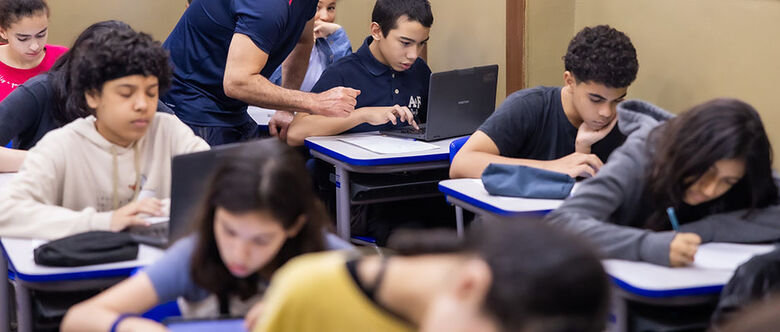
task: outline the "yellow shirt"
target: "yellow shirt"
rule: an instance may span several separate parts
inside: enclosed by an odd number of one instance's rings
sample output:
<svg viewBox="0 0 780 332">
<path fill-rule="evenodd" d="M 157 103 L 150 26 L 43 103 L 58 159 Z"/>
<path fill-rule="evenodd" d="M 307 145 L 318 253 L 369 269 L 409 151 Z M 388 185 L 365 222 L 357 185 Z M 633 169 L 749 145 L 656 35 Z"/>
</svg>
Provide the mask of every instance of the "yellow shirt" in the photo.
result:
<svg viewBox="0 0 780 332">
<path fill-rule="evenodd" d="M 375 305 L 360 289 L 346 268 L 346 252 L 326 252 L 303 255 L 292 260 L 277 271 L 265 296 L 265 309 L 253 332 L 278 331 L 313 332 L 381 331 L 392 332 L 412 332 L 413 328 Z"/>
</svg>

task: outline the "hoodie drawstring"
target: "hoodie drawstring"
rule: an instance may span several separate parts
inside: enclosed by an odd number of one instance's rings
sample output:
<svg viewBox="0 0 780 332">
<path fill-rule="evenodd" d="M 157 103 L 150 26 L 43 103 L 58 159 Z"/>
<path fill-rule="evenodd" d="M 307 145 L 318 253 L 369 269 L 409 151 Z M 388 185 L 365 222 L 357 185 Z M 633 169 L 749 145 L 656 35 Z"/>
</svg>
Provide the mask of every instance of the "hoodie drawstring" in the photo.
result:
<svg viewBox="0 0 780 332">
<path fill-rule="evenodd" d="M 118 188 L 119 184 L 118 155 L 115 146 L 111 144 L 110 148 L 112 155 L 112 202 L 113 210 L 117 210 L 120 206 L 119 205 Z M 140 167 L 139 150 L 137 142 L 133 142 L 135 180 L 134 185 L 134 192 L 131 201 L 136 200 L 140 191 L 141 180 Z"/>
</svg>

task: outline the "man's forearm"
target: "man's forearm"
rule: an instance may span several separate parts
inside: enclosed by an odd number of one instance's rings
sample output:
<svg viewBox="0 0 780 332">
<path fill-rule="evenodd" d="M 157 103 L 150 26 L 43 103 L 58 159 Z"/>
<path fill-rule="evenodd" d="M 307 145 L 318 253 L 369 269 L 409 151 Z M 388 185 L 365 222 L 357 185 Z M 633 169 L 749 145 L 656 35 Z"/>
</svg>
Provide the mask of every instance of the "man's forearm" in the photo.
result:
<svg viewBox="0 0 780 332">
<path fill-rule="evenodd" d="M 241 80 L 235 80 L 226 85 L 229 97 L 243 101 L 248 104 L 269 109 L 284 110 L 311 113 L 316 107 L 316 103 L 314 100 L 315 94 L 280 87 L 272 83 L 264 77 L 258 74 L 254 74 Z"/>
</svg>

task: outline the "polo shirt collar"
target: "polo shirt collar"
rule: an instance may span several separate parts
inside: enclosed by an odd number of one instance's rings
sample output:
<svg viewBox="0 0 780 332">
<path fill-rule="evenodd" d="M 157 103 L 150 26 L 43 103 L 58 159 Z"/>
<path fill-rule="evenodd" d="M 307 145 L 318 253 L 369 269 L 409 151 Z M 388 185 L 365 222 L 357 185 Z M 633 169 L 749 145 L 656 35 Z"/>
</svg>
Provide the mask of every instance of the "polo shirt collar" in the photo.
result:
<svg viewBox="0 0 780 332">
<path fill-rule="evenodd" d="M 383 64 L 376 59 L 371 52 L 369 48 L 369 45 L 374 39 L 370 36 L 365 39 L 365 40 L 362 46 L 358 50 L 356 54 L 358 58 L 364 65 L 372 75 L 376 76 L 380 76 L 385 74 L 392 69 L 388 66 Z"/>
</svg>

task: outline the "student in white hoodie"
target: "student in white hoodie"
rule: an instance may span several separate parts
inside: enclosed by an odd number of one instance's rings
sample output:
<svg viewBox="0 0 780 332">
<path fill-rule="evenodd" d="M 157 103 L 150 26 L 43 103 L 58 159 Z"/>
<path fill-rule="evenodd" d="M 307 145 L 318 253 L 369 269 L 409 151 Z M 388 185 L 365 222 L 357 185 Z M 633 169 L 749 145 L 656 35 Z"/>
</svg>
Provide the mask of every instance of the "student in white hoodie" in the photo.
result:
<svg viewBox="0 0 780 332">
<path fill-rule="evenodd" d="M 174 116 L 156 111 L 159 94 L 169 87 L 171 70 L 166 52 L 149 35 L 128 29 L 109 32 L 87 42 L 84 53 L 72 63 L 79 74 L 71 77 L 75 92 L 83 93 L 91 116 L 74 121 L 45 135 L 29 152 L 18 174 L 0 192 L 0 236 L 28 237 L 52 239 L 92 230 L 106 230 L 119 231 L 129 226 L 146 224 L 141 215 L 162 215 L 161 199 L 170 197 L 171 158 L 175 155 L 208 149 L 208 145 Z M 149 197 L 138 200 L 140 192 Z"/>
</svg>

